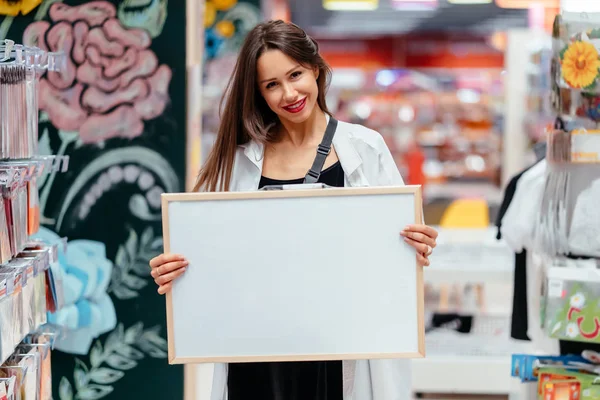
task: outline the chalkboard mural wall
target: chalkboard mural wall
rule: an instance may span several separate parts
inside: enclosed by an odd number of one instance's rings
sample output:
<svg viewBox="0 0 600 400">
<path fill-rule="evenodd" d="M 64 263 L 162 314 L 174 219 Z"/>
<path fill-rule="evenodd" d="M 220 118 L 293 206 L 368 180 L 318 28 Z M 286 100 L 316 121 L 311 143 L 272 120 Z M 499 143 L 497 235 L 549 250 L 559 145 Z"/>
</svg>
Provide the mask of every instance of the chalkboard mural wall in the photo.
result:
<svg viewBox="0 0 600 400">
<path fill-rule="evenodd" d="M 135 399 L 148 398 L 183 399 L 183 368 L 167 364 L 164 298 L 158 295 L 149 273 L 148 260 L 162 250 L 160 193 L 185 191 L 185 128 L 186 114 L 185 47 L 186 9 L 184 0 L 9 0 L 0 0 L 0 37 L 51 51 L 64 50 L 69 58 L 63 74 L 49 73 L 42 76 L 39 88 L 40 122 L 39 150 L 41 154 L 70 155 L 69 173 L 51 174 L 39 180 L 42 224 L 39 236 L 52 242 L 68 237 L 67 251 L 60 254 L 60 264 L 65 275 L 67 307 L 48 318 L 63 331 L 52 355 L 54 400 Z M 245 35 L 261 20 L 259 0 L 206 0 L 204 68 L 204 84 L 219 99 Z M 205 100 L 207 115 L 216 116 L 210 102 Z M 202 132 L 210 137 L 210 126 Z"/>
<path fill-rule="evenodd" d="M 134 399 L 153 398 L 183 399 L 183 368 L 167 364 L 164 298 L 158 295 L 149 273 L 148 260 L 162 250 L 160 193 L 183 191 L 185 167 L 185 3 L 181 0 L 24 1 L 0 1 L 0 37 L 52 51 L 63 50 L 69 55 L 64 74 L 48 73 L 41 77 L 39 102 L 40 108 L 39 150 L 43 154 L 70 155 L 69 173 L 45 176 L 41 182 L 40 196 L 43 227 L 39 235 L 49 241 L 68 236 L 68 250 L 59 257 L 65 275 L 67 306 L 49 319 L 64 332 L 52 354 L 54 400 Z"/>
</svg>

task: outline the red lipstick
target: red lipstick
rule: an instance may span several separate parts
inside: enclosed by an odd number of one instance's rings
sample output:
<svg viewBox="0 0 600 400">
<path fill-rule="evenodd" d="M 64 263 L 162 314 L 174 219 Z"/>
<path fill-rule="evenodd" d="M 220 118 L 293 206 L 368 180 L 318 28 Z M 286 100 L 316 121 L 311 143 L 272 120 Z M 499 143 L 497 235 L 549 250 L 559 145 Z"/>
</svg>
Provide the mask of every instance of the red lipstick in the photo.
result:
<svg viewBox="0 0 600 400">
<path fill-rule="evenodd" d="M 305 106 L 306 102 L 306 97 L 301 100 L 288 106 L 283 107 L 285 110 L 291 113 L 297 113 L 303 110 Z"/>
</svg>

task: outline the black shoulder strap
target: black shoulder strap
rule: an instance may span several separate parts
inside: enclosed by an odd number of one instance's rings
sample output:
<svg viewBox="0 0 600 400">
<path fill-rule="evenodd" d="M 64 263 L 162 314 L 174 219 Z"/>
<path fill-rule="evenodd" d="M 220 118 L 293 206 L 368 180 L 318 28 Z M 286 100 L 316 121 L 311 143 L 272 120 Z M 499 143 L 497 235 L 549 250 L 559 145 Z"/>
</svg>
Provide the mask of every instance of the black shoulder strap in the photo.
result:
<svg viewBox="0 0 600 400">
<path fill-rule="evenodd" d="M 317 153 L 312 166 L 306 175 L 303 183 L 316 183 L 320 176 L 324 164 L 331 150 L 332 141 L 337 128 L 338 121 L 334 118 L 330 117 L 328 124 L 321 143 L 318 146 Z"/>
</svg>

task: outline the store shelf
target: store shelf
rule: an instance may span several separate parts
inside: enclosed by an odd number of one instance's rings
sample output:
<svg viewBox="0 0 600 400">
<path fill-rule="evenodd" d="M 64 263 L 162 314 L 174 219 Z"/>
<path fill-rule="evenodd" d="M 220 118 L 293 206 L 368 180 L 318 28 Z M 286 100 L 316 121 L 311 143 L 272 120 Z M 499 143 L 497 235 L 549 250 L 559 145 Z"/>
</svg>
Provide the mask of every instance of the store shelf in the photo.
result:
<svg viewBox="0 0 600 400">
<path fill-rule="evenodd" d="M 456 229 L 438 228 L 439 234 L 437 247 L 430 258 L 432 264 L 424 270 L 424 280 L 429 283 L 512 283 L 514 266 L 514 255 L 506 243 L 495 238 L 496 232 L 495 226 L 484 229 Z"/>
<path fill-rule="evenodd" d="M 500 357 L 470 356 L 428 356 L 423 359 L 416 359 L 412 361 L 412 376 L 413 392 L 440 393 L 485 394 L 509 394 L 511 390 L 511 382 L 510 371 L 511 359 L 509 355 Z"/>
<path fill-rule="evenodd" d="M 509 283 L 513 281 L 513 273 L 512 269 L 496 269 L 486 268 L 483 264 L 480 269 L 472 268 L 448 267 L 434 264 L 424 270 L 424 280 L 428 283 L 483 283 L 487 282 L 494 283 L 499 283 L 504 282 Z"/>
<path fill-rule="evenodd" d="M 424 197 L 426 201 L 431 201 L 439 199 L 447 199 L 470 198 L 476 197 L 481 198 L 488 202 L 491 205 L 498 205 L 501 203 L 503 196 L 503 192 L 501 188 L 489 183 L 452 182 L 446 182 L 442 184 L 429 183 L 424 186 Z"/>
</svg>

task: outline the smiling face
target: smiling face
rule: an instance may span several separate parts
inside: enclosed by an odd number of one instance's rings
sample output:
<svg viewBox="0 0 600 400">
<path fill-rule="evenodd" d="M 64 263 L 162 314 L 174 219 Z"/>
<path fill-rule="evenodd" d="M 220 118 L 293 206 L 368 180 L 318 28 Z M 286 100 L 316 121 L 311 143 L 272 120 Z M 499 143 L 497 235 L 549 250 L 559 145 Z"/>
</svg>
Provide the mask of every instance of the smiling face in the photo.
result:
<svg viewBox="0 0 600 400">
<path fill-rule="evenodd" d="M 278 50 L 267 50 L 257 60 L 257 79 L 260 92 L 270 109 L 282 120 L 294 123 L 301 123 L 307 120 L 315 110 L 319 91 L 317 83 L 318 69 L 307 68 Z"/>
</svg>

